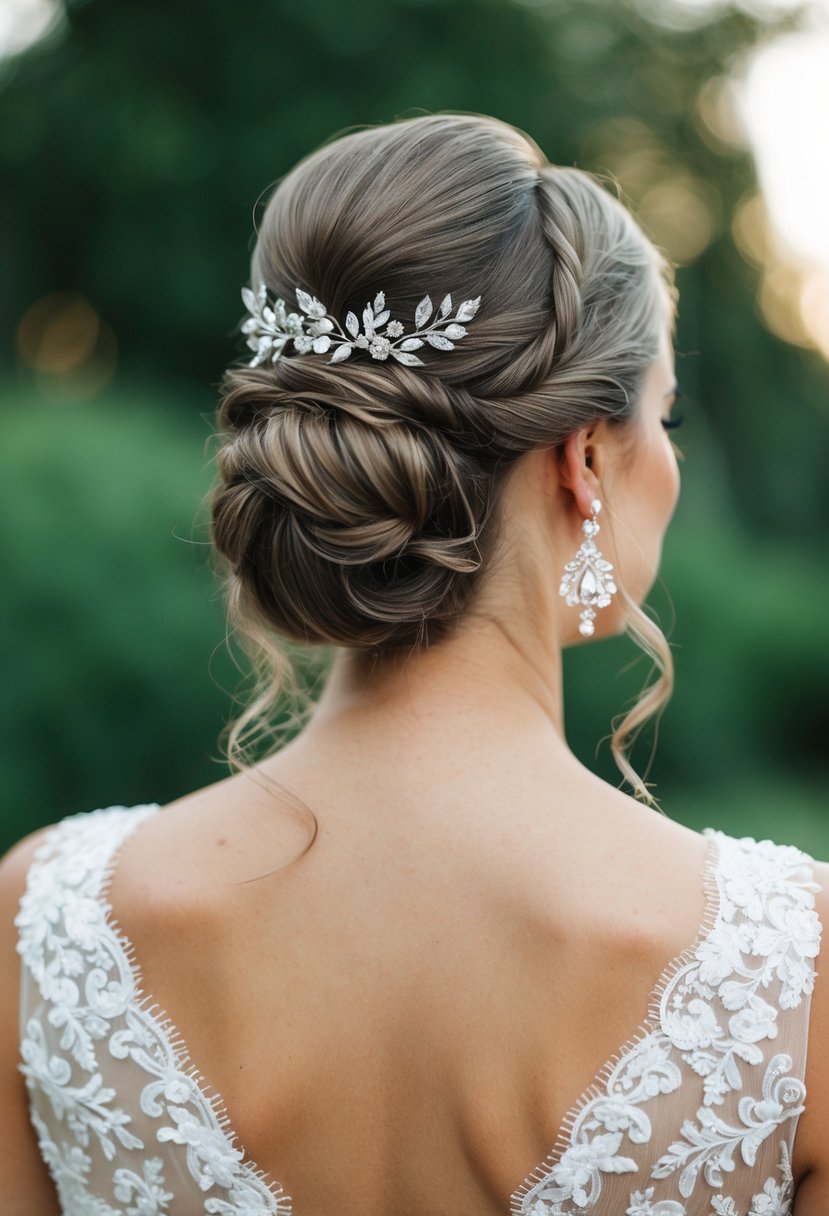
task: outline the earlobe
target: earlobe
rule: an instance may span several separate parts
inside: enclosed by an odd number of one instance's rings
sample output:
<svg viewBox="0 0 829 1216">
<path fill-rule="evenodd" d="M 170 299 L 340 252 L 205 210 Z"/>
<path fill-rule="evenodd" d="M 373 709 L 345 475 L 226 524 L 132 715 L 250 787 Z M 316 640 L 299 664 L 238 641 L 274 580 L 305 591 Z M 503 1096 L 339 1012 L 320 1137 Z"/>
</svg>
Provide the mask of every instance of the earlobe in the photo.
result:
<svg viewBox="0 0 829 1216">
<path fill-rule="evenodd" d="M 599 483 L 593 468 L 595 455 L 587 450 L 587 441 L 594 431 L 582 429 L 571 433 L 562 444 L 562 454 L 559 471 L 560 484 L 572 492 L 582 516 L 586 518 L 591 512 L 591 503 L 596 497 L 601 497 Z"/>
</svg>

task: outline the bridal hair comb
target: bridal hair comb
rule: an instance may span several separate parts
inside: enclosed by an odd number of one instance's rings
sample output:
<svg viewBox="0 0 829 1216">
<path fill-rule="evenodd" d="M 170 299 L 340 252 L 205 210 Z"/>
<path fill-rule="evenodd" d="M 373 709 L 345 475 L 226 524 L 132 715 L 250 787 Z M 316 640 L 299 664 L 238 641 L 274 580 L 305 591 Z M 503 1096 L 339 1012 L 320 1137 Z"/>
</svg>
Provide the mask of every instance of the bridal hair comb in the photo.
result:
<svg viewBox="0 0 829 1216">
<path fill-rule="evenodd" d="M 462 323 L 472 319 L 479 308 L 481 296 L 463 301 L 452 318 L 452 295 L 445 295 L 431 323 L 427 324 L 434 310 L 429 294 L 422 298 L 415 311 L 415 329 L 407 335 L 401 321 L 390 319 L 390 312 L 386 309 L 384 292 L 380 291 L 362 310 L 362 329 L 355 313 L 348 311 L 345 323 L 347 334 L 319 300 L 297 287 L 296 294 L 301 314 L 287 311 L 286 301 L 277 297 L 269 307 L 266 284 L 260 282 L 256 295 L 248 286 L 242 287 L 242 298 L 250 315 L 242 326 L 242 332 L 248 334 L 247 345 L 257 353 L 247 366 L 254 367 L 268 360 L 275 363 L 290 340 L 297 352 L 323 354 L 334 348 L 329 363 L 339 363 L 349 357 L 355 348 L 367 350 L 373 359 L 384 360 L 390 357 L 407 366 L 424 366 L 424 361 L 412 353 L 426 343 L 437 350 L 453 350 L 456 341 L 468 333 Z"/>
</svg>

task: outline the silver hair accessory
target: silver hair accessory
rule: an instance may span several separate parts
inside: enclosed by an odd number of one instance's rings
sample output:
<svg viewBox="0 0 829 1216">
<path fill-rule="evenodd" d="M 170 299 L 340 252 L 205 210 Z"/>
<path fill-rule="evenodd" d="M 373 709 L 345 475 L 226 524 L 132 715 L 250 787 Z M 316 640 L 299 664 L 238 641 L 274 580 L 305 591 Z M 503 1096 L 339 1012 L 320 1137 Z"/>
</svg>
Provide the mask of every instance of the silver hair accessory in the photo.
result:
<svg viewBox="0 0 829 1216">
<path fill-rule="evenodd" d="M 603 558 L 593 539 L 600 529 L 596 518 L 601 509 L 601 501 L 595 498 L 591 503 L 592 518 L 583 521 L 582 527 L 585 537 L 573 560 L 565 564 L 559 594 L 566 597 L 567 605 L 585 605 L 580 615 L 579 631 L 584 636 L 591 636 L 594 632 L 595 607 L 607 607 L 611 602 L 611 597 L 617 588 L 610 573 L 613 568 L 612 564 Z"/>
<path fill-rule="evenodd" d="M 285 301 L 277 297 L 271 307 L 267 304 L 267 286 L 261 281 L 256 294 L 248 287 L 243 287 L 241 294 L 250 316 L 240 328 L 248 335 L 247 344 L 257 353 L 247 366 L 254 367 L 268 360 L 275 364 L 289 339 L 297 352 L 322 354 L 333 348 L 329 363 L 339 363 L 349 357 L 354 348 L 366 349 L 373 359 L 384 360 L 390 356 L 400 363 L 410 366 L 424 366 L 423 360 L 411 353 L 426 343 L 438 350 L 452 350 L 456 341 L 468 333 L 462 322 L 471 320 L 479 308 L 481 297 L 463 301 L 452 318 L 452 295 L 445 295 L 431 324 L 426 324 L 433 312 L 433 304 L 428 294 L 422 298 L 415 311 L 415 329 L 404 337 L 405 329 L 399 320 L 390 320 L 390 313 L 385 307 L 384 291 L 377 292 L 373 303 L 367 303 L 362 313 L 362 331 L 356 314 L 349 311 L 345 323 L 347 334 L 319 300 L 297 287 L 296 292 L 299 307 L 306 316 L 294 312 L 288 313 Z"/>
</svg>

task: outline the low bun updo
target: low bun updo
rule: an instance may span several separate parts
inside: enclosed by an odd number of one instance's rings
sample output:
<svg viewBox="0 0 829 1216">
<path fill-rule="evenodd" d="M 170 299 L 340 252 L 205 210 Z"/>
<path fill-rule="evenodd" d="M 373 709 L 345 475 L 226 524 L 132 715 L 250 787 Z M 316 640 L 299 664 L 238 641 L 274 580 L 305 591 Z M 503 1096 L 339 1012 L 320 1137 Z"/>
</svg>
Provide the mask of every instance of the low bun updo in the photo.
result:
<svg viewBox="0 0 829 1216">
<path fill-rule="evenodd" d="M 357 648 L 375 655 L 429 645 L 450 634 L 473 605 L 499 543 L 500 504 L 510 468 L 529 450 L 562 444 L 569 434 L 603 417 L 621 426 L 637 414 L 640 389 L 672 316 L 675 298 L 671 266 L 619 201 L 591 173 L 550 164 L 531 138 L 508 124 L 482 115 L 432 114 L 353 131 L 316 149 L 279 181 L 265 208 L 252 257 L 250 281 L 294 307 L 298 287 L 324 302 L 332 317 L 359 314 L 379 290 L 394 318 L 409 322 L 421 297 L 482 300 L 465 336 L 450 352 L 423 347 L 423 367 L 412 368 L 362 352 L 332 366 L 329 354 L 299 353 L 289 343 L 275 363 L 233 365 L 223 374 L 217 418 L 217 479 L 211 501 L 211 536 L 224 586 L 228 616 L 258 669 L 257 695 L 227 730 L 226 755 L 233 769 L 245 768 L 251 743 L 280 733 L 269 719 L 286 693 L 302 694 L 288 653 L 292 643 Z M 639 797 L 656 804 L 621 748 L 631 732 L 667 702 L 673 684 L 670 651 L 660 629 L 619 586 L 630 633 L 655 661 L 660 676 L 617 727 L 610 743 L 617 763 Z"/>
<path fill-rule="evenodd" d="M 472 593 L 481 564 L 480 537 L 491 497 L 493 475 L 487 464 L 452 439 L 464 430 L 458 404 L 468 405 L 468 395 L 404 367 L 330 366 L 318 356 L 287 359 L 277 369 L 247 368 L 235 372 L 219 414 L 229 438 L 217 456 L 221 485 L 213 502 L 213 542 L 249 598 L 274 630 L 292 641 L 375 648 L 428 644 L 455 620 Z"/>
</svg>

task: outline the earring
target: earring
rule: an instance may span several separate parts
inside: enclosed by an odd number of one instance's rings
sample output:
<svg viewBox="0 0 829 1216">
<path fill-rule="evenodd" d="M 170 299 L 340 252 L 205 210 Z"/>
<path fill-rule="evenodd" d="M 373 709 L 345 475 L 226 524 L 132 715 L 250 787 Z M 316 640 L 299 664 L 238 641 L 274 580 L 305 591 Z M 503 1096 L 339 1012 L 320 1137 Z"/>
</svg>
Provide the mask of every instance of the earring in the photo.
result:
<svg viewBox="0 0 829 1216">
<path fill-rule="evenodd" d="M 593 539 L 600 529 L 596 518 L 601 509 L 601 501 L 595 498 L 591 503 L 592 519 L 583 521 L 582 527 L 585 537 L 573 560 L 565 564 L 559 594 L 565 597 L 568 605 L 575 606 L 581 603 L 585 606 L 581 613 L 580 632 L 583 636 L 591 636 L 594 632 L 595 606 L 605 607 L 610 604 L 612 594 L 616 592 L 617 588 L 610 573 L 613 568 L 612 564 L 603 558 Z"/>
</svg>

